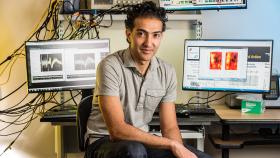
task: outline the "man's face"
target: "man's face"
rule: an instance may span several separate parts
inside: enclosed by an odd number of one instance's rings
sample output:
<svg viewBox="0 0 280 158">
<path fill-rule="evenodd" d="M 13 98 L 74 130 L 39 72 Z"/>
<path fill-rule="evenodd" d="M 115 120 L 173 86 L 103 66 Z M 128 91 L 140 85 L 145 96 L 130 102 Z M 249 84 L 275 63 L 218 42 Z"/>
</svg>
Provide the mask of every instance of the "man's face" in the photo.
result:
<svg viewBox="0 0 280 158">
<path fill-rule="evenodd" d="M 130 44 L 130 48 L 132 55 L 133 59 L 138 63 L 145 63 L 150 61 L 157 51 L 158 47 L 159 47 L 162 36 L 162 23 L 159 19 L 150 17 L 148 18 L 138 17 L 140 18 L 136 18 L 134 22 L 134 26 L 133 30 L 127 29 L 126 32 L 127 39 L 129 40 Z"/>
</svg>

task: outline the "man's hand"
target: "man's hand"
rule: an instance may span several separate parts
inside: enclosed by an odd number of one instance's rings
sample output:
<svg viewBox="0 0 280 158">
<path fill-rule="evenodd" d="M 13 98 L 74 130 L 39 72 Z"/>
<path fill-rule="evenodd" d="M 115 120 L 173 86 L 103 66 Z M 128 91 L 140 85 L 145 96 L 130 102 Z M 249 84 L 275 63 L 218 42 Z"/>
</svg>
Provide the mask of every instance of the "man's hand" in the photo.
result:
<svg viewBox="0 0 280 158">
<path fill-rule="evenodd" d="M 171 144 L 171 149 L 172 153 L 177 157 L 175 158 L 197 158 L 197 156 L 193 153 L 187 149 L 180 143 L 176 141 L 172 141 Z"/>
</svg>

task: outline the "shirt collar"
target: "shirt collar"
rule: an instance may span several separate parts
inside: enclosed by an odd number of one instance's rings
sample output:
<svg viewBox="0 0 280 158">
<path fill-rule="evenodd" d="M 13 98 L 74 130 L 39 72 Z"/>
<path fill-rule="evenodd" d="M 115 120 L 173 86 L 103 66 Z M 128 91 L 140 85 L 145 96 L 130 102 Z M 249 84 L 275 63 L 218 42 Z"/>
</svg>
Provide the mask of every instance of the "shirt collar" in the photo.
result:
<svg viewBox="0 0 280 158">
<path fill-rule="evenodd" d="M 136 69 L 136 66 L 134 62 L 130 53 L 130 51 L 128 47 L 125 51 L 124 56 L 124 66 L 127 67 L 135 67 Z"/>
</svg>

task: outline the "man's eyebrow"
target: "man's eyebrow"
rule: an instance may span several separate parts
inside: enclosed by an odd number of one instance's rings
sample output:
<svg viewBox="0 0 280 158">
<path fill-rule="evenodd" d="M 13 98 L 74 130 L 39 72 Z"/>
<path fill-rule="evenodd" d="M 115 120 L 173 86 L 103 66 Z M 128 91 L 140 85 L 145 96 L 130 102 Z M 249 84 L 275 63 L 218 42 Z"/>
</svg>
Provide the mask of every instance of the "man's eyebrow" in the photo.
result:
<svg viewBox="0 0 280 158">
<path fill-rule="evenodd" d="M 150 33 L 154 34 L 158 33 L 162 33 L 162 31 L 149 32 L 143 29 L 138 29 L 135 31 L 141 31 L 146 33 Z"/>
</svg>

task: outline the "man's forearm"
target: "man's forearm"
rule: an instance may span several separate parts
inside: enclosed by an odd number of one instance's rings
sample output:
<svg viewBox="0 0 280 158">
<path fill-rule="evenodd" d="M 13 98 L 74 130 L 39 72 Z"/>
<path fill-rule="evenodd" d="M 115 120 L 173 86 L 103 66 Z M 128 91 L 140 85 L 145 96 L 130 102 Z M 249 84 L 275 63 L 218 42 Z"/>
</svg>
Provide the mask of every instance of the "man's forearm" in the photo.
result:
<svg viewBox="0 0 280 158">
<path fill-rule="evenodd" d="M 169 139 L 177 141 L 183 144 L 182 138 L 181 135 L 179 128 L 173 128 L 166 130 L 162 130 L 162 134 L 164 138 L 165 137 Z"/>
<path fill-rule="evenodd" d="M 171 143 L 171 139 L 170 139 L 166 137 L 162 137 L 156 136 L 147 132 L 143 131 L 128 124 L 123 124 L 125 125 L 121 125 L 118 129 L 113 130 L 112 129 L 110 134 L 112 139 L 115 140 L 132 140 L 140 142 L 146 145 L 158 148 L 166 149 L 170 149 Z"/>
</svg>

